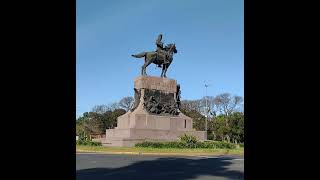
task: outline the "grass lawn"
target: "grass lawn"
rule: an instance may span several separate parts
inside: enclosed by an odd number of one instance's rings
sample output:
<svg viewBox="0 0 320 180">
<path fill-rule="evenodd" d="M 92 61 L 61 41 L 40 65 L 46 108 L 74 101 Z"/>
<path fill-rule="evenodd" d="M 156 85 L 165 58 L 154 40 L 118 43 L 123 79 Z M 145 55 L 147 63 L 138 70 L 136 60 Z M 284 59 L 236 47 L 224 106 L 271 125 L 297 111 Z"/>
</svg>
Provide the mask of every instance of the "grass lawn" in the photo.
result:
<svg viewBox="0 0 320 180">
<path fill-rule="evenodd" d="M 183 155 L 234 155 L 243 155 L 244 151 L 243 147 L 235 149 L 203 149 L 199 148 L 191 149 L 166 148 L 153 148 L 131 147 L 116 147 L 94 146 L 89 146 L 77 145 L 76 148 L 77 152 L 91 152 L 112 153 L 118 153 L 145 154 L 162 154 Z"/>
</svg>

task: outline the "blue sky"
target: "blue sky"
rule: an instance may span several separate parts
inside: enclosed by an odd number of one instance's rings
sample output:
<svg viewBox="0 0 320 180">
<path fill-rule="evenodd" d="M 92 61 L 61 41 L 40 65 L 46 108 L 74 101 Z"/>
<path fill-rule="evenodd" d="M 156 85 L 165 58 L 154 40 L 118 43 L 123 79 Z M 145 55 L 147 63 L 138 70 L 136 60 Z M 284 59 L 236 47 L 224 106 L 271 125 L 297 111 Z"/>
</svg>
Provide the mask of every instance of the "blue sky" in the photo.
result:
<svg viewBox="0 0 320 180">
<path fill-rule="evenodd" d="M 182 100 L 189 99 L 199 99 L 205 95 L 204 81 L 209 82 L 208 95 L 213 96 L 226 92 L 236 95 L 244 96 L 244 13 L 243 0 L 77 0 L 76 29 L 76 101 L 77 117 L 84 112 L 90 111 L 94 105 L 113 103 L 126 96 L 133 96 L 133 80 L 140 75 L 140 71 L 143 64 L 143 58 L 137 59 L 129 56 L 136 53 L 155 50 L 155 41 L 159 33 L 163 34 L 163 43 L 175 43 L 178 51 L 167 73 L 168 78 L 176 79 L 181 86 L 182 94 Z M 161 75 L 161 70 L 153 64 L 147 68 L 148 75 Z"/>
</svg>

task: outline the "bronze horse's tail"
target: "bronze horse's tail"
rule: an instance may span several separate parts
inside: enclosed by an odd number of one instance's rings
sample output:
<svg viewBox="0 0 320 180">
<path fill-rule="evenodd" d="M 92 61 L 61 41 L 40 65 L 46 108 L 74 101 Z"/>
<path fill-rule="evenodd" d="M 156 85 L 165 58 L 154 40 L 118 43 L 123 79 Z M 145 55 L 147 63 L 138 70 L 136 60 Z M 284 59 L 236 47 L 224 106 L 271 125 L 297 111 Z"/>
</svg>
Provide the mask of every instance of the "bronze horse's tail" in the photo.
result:
<svg viewBox="0 0 320 180">
<path fill-rule="evenodd" d="M 146 56 L 146 52 L 144 52 L 134 55 L 130 55 L 136 58 L 141 58 Z"/>
</svg>

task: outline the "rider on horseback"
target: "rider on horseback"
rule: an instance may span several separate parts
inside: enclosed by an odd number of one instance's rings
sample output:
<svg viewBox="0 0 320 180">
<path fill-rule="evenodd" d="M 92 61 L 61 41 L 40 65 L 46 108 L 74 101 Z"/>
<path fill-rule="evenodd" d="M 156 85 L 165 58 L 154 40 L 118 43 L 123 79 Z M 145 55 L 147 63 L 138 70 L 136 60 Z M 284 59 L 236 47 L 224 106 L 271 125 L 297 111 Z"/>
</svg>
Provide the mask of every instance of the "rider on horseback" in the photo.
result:
<svg viewBox="0 0 320 180">
<path fill-rule="evenodd" d="M 164 57 L 164 62 L 160 64 L 158 64 L 158 67 L 161 67 L 161 64 L 165 64 L 169 63 L 168 61 L 166 49 L 163 46 L 163 42 L 161 42 L 162 38 L 162 34 L 159 34 L 157 39 L 156 42 L 157 50 L 156 48 L 157 58 L 158 60 L 158 56 L 162 54 Z"/>
</svg>

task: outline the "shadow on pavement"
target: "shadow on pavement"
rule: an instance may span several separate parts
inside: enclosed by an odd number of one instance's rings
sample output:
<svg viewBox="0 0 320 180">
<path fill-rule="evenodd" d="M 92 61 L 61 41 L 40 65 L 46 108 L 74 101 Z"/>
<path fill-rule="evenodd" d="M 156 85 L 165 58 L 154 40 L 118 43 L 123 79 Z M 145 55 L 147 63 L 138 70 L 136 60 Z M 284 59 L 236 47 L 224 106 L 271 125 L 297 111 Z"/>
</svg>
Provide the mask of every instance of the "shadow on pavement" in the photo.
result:
<svg viewBox="0 0 320 180">
<path fill-rule="evenodd" d="M 123 167 L 119 168 L 95 168 L 89 169 L 77 170 L 76 175 L 76 180 L 109 180 L 130 179 L 135 180 L 135 179 L 166 180 L 173 179 L 178 180 L 182 180 L 196 178 L 199 176 L 213 176 L 222 177 L 230 179 L 243 179 L 243 172 L 232 170 L 228 168 L 232 163 L 230 159 L 222 158 L 191 159 L 181 158 L 160 158 L 155 160 L 149 161 L 145 161 L 137 162 L 133 164 Z M 205 177 L 209 179 L 211 177 Z"/>
</svg>

